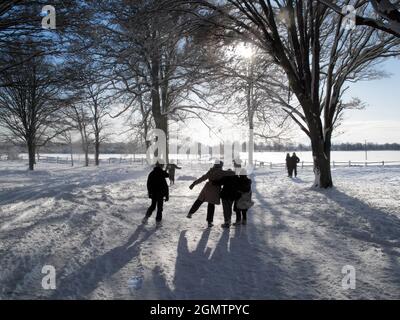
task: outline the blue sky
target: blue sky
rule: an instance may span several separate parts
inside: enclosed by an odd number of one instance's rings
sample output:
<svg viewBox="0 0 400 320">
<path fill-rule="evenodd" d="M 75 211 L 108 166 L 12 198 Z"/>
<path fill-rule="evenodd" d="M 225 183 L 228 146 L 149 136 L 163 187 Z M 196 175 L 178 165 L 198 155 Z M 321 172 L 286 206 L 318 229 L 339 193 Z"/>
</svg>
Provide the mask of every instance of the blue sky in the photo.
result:
<svg viewBox="0 0 400 320">
<path fill-rule="evenodd" d="M 338 142 L 354 142 L 367 140 L 371 142 L 383 143 L 400 142 L 400 59 L 390 59 L 382 64 L 382 69 L 392 75 L 388 78 L 370 81 L 364 81 L 352 84 L 346 96 L 349 97 L 357 97 L 367 104 L 367 109 L 359 111 L 346 111 L 345 118 L 342 129 L 345 133 L 334 139 Z"/>
<path fill-rule="evenodd" d="M 395 119 L 400 120 L 400 59 L 392 59 L 382 64 L 382 69 L 391 74 L 391 77 L 378 80 L 368 81 L 364 81 L 353 84 L 350 89 L 349 95 L 356 96 L 369 104 L 366 110 L 359 112 L 353 112 L 352 116 L 362 120 L 391 120 Z"/>
</svg>

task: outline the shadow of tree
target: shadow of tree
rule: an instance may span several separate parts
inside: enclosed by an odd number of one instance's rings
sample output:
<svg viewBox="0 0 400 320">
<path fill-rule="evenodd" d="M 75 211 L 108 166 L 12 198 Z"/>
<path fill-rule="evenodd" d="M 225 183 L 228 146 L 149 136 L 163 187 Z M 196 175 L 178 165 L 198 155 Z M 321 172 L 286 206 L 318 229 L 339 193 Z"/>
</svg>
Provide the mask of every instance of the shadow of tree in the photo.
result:
<svg viewBox="0 0 400 320">
<path fill-rule="evenodd" d="M 263 214 L 269 214 L 272 220 L 272 226 L 269 228 L 271 232 L 276 234 L 288 229 L 287 225 L 282 218 L 282 212 L 275 207 L 266 200 L 266 195 L 262 193 L 259 187 L 259 182 L 252 176 L 253 185 L 252 189 L 255 196 L 257 200 L 261 205 L 262 211 L 263 209 Z M 251 210 L 248 216 L 252 217 Z M 249 209 L 252 210 L 254 209 Z"/>
<path fill-rule="evenodd" d="M 337 216 L 336 225 L 342 229 L 347 235 L 363 241 L 365 241 L 381 245 L 385 247 L 395 247 L 400 248 L 400 220 L 396 215 L 388 213 L 382 210 L 374 208 L 360 200 L 334 188 L 334 189 L 326 191 L 320 191 L 329 199 L 336 203 L 345 210 L 345 215 Z"/>
<path fill-rule="evenodd" d="M 43 217 L 39 219 L 28 225 L 26 225 L 19 227 L 13 228 L 9 230 L 2 230 L 0 235 L 0 239 L 5 239 L 9 240 L 11 239 L 20 237 L 33 230 L 38 227 L 44 227 L 44 228 L 49 225 L 58 224 L 62 222 L 67 221 L 70 216 L 70 213 L 65 213 L 65 214 L 54 216 L 47 217 Z"/>
<path fill-rule="evenodd" d="M 5 205 L 17 202 L 39 200 L 37 199 L 53 197 L 56 200 L 71 200 L 72 198 L 71 193 L 77 190 L 84 190 L 93 186 L 104 186 L 106 183 L 109 184 L 121 182 L 138 178 L 146 173 L 139 171 L 132 174 L 121 173 L 117 170 L 111 174 L 107 174 L 96 172 L 88 172 L 87 179 L 82 181 L 82 172 L 78 172 L 73 174 L 68 175 L 68 181 L 64 175 L 53 177 L 46 177 L 45 181 L 39 183 L 31 184 L 27 186 L 20 187 L 9 190 L 3 191 L 0 197 L 0 205 Z"/>
<path fill-rule="evenodd" d="M 87 299 L 89 294 L 97 287 L 100 282 L 109 278 L 116 273 L 132 260 L 139 255 L 141 244 L 150 238 L 155 231 L 155 229 L 151 229 L 147 230 L 143 225 L 140 225 L 126 243 L 109 251 L 103 255 L 95 258 L 88 262 L 88 263 L 71 274 L 61 278 L 57 286 L 57 289 L 51 298 L 54 299 Z"/>
</svg>

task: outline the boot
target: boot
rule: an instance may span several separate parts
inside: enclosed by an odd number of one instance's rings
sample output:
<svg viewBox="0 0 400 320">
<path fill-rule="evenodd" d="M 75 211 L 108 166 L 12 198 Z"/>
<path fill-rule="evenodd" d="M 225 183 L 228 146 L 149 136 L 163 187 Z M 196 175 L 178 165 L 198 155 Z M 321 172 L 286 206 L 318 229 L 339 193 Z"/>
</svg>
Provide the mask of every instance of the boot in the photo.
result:
<svg viewBox="0 0 400 320">
<path fill-rule="evenodd" d="M 149 217 L 147 216 L 145 216 L 142 221 L 142 224 L 147 224 L 148 222 Z"/>
<path fill-rule="evenodd" d="M 225 222 L 225 223 L 221 225 L 221 227 L 226 229 L 230 228 L 231 224 L 230 220 L 229 222 Z"/>
</svg>

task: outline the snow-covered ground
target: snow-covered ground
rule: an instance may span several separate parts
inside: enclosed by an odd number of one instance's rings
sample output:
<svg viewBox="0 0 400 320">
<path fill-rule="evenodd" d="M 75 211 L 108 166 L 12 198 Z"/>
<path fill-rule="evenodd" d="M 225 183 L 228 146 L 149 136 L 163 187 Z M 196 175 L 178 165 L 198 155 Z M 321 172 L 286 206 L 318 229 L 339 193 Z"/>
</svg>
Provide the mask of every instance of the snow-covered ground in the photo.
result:
<svg viewBox="0 0 400 320">
<path fill-rule="evenodd" d="M 27 172 L 25 163 L 0 162 L 0 299 L 7 299 L 204 299 L 400 299 L 400 168 L 338 168 L 333 171 L 336 188 L 329 190 L 311 190 L 313 175 L 310 169 L 301 170 L 299 178 L 291 181 L 281 169 L 260 169 L 255 172 L 253 186 L 255 206 L 249 215 L 249 224 L 245 227 L 222 230 L 219 226 L 222 222 L 222 207 L 217 207 L 214 229 L 206 229 L 205 218 L 206 205 L 190 221 L 185 216 L 201 187 L 190 190 L 191 177 L 199 177 L 205 168 L 185 168 L 179 172 L 176 185 L 171 188 L 171 199 L 165 206 L 163 227 L 156 230 L 153 218 L 147 226 L 140 225 L 149 202 L 146 190 L 147 169 L 133 166 L 103 166 L 99 168 L 70 168 L 60 165 L 39 164 L 36 172 Z M 44 290 L 41 285 L 43 265 L 53 265 L 57 270 L 56 290 Z M 351 264 L 356 270 L 356 290 L 343 290 L 342 285 L 342 267 Z M 132 279 L 139 280 L 132 286 Z"/>
</svg>

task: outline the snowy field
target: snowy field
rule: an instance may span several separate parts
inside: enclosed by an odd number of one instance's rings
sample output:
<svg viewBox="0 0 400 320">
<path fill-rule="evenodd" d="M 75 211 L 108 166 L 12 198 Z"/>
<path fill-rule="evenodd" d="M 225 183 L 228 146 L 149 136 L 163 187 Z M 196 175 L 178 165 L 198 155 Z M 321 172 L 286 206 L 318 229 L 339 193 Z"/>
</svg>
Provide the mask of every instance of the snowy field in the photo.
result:
<svg viewBox="0 0 400 320">
<path fill-rule="evenodd" d="M 0 162 L 0 299 L 295 299 L 400 299 L 400 168 L 338 168 L 333 171 L 336 188 L 329 190 L 314 190 L 310 188 L 313 178 L 311 169 L 300 170 L 298 179 L 290 180 L 282 170 L 260 169 L 255 172 L 253 187 L 255 206 L 250 212 L 248 226 L 223 231 L 219 226 L 222 222 L 222 207 L 217 207 L 214 229 L 205 229 L 205 205 L 190 221 L 185 216 L 202 187 L 189 190 L 190 177 L 199 177 L 202 172 L 201 168 L 178 171 L 177 185 L 172 187 L 170 201 L 165 205 L 164 226 L 156 230 L 153 218 L 147 226 L 140 225 L 149 203 L 146 190 L 147 169 L 122 165 L 72 169 L 62 165 L 40 164 L 35 172 L 27 172 L 25 163 Z M 53 265 L 57 272 L 57 290 L 42 290 L 43 265 Z M 356 290 L 343 290 L 341 268 L 351 264 L 356 270 Z"/>
</svg>

